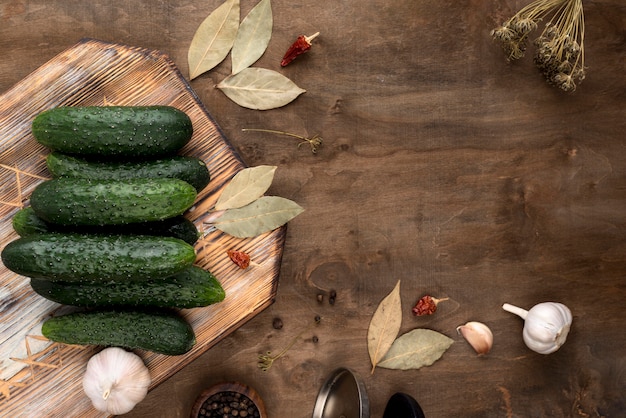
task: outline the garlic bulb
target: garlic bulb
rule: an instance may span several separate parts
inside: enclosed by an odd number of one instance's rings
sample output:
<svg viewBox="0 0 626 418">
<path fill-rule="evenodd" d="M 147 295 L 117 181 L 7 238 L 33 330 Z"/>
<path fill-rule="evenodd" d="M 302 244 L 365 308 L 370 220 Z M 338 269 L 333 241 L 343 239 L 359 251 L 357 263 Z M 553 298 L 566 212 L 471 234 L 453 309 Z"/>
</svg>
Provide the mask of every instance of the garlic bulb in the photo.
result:
<svg viewBox="0 0 626 418">
<path fill-rule="evenodd" d="M 493 335 L 490 329 L 484 324 L 479 322 L 471 321 L 461 326 L 457 327 L 457 332 L 461 334 L 472 347 L 479 355 L 486 354 L 490 351 L 493 344 Z"/>
<path fill-rule="evenodd" d="M 151 379 L 149 371 L 139 356 L 133 353 L 117 347 L 110 347 L 91 357 L 87 364 L 87 369 L 83 379 L 83 389 L 97 410 L 115 415 L 125 414 L 133 409 L 147 394 Z"/>
<path fill-rule="evenodd" d="M 536 305 L 528 311 L 509 304 L 504 304 L 503 309 L 519 316 L 525 320 L 523 331 L 523 339 L 526 345 L 532 350 L 541 354 L 549 354 L 558 350 L 565 342 L 571 326 L 572 320 L 572 314 L 568 307 L 560 303 L 552 302 L 544 302 Z"/>
</svg>

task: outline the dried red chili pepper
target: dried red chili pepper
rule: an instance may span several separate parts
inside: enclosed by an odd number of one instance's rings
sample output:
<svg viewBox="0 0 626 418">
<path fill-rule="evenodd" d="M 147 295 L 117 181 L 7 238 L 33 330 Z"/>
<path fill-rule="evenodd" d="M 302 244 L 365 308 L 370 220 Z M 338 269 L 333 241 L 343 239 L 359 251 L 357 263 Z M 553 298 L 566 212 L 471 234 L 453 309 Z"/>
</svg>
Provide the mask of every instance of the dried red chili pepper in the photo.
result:
<svg viewBox="0 0 626 418">
<path fill-rule="evenodd" d="M 233 250 L 228 250 L 227 253 L 229 257 L 236 265 L 242 269 L 246 269 L 249 266 L 250 262 L 250 257 L 247 253 L 239 251 Z"/>
<path fill-rule="evenodd" d="M 430 315 L 436 313 L 438 303 L 443 301 L 448 300 L 448 298 L 438 299 L 433 297 L 429 295 L 425 295 L 420 299 L 412 309 L 413 314 L 416 316 Z"/>
<path fill-rule="evenodd" d="M 320 34 L 318 32 L 310 36 L 306 36 L 302 35 L 298 37 L 296 41 L 291 45 L 285 54 L 281 62 L 281 66 L 284 67 L 288 65 L 291 62 L 298 56 L 304 53 L 310 49 L 312 40 Z"/>
</svg>

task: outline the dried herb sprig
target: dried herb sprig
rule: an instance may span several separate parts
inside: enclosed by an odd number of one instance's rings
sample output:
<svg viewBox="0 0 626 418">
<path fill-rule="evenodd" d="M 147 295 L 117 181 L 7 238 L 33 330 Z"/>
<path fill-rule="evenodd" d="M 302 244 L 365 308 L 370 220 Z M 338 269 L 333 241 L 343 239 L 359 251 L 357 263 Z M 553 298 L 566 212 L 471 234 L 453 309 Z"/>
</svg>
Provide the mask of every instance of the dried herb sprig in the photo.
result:
<svg viewBox="0 0 626 418">
<path fill-rule="evenodd" d="M 317 134 L 310 138 L 295 134 L 287 132 L 277 130 L 263 129 L 249 129 L 243 128 L 242 131 L 271 133 L 276 134 L 284 135 L 300 139 L 301 141 L 298 145 L 298 149 L 302 145 L 307 143 L 310 145 L 312 154 L 316 154 L 318 149 L 323 145 L 323 139 Z"/>
<path fill-rule="evenodd" d="M 534 61 L 548 82 L 569 93 L 576 89 L 576 83 L 580 83 L 585 77 L 584 52 L 584 17 L 582 0 L 535 0 L 491 32 L 492 39 L 500 42 L 508 60 L 515 60 L 521 58 L 525 55 L 529 34 L 537 28 L 539 22 L 545 18 L 550 17 L 541 34 L 534 42 L 536 49 Z"/>
<path fill-rule="evenodd" d="M 287 346 L 281 351 L 277 355 L 272 355 L 270 351 L 268 351 L 264 354 L 261 354 L 257 357 L 259 358 L 258 367 L 263 371 L 269 370 L 275 361 L 284 355 L 285 355 L 288 350 L 292 348 L 299 338 L 313 326 L 318 325 L 321 321 L 321 317 L 316 315 L 314 323 L 308 326 L 295 336 Z"/>
<path fill-rule="evenodd" d="M 49 178 L 34 174 L 28 172 L 20 169 L 15 165 L 14 167 L 3 164 L 0 163 L 0 168 L 8 170 L 15 174 L 15 184 L 17 195 L 17 199 L 13 202 L 0 200 L 0 204 L 6 205 L 18 208 L 23 208 L 25 198 L 23 194 L 22 188 L 21 177 L 24 176 L 30 177 L 41 180 L 49 180 Z"/>
</svg>

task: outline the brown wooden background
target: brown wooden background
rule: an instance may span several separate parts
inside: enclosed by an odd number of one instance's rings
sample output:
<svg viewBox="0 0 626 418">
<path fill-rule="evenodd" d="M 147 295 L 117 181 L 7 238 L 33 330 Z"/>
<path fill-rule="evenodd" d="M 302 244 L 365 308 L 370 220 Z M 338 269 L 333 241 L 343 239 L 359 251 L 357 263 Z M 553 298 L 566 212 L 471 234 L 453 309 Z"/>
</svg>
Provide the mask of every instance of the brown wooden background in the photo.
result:
<svg viewBox="0 0 626 418">
<path fill-rule="evenodd" d="M 532 65 L 532 55 L 510 66 L 498 46 L 489 39 L 491 28 L 530 1 L 458 0 L 289 1 L 273 0 L 274 32 L 268 51 L 256 65 L 281 71 L 308 91 L 285 108 L 261 112 L 240 108 L 213 87 L 229 73 L 230 61 L 190 83 L 248 166 L 270 164 L 279 166 L 271 193 L 295 200 L 307 210 L 289 224 L 276 303 L 156 389 L 127 417 L 187 417 L 197 395 L 206 387 L 224 380 L 239 380 L 258 389 L 272 418 L 310 417 L 318 390 L 332 369 L 350 366 L 364 378 L 371 402 L 372 417 L 380 417 L 388 398 L 398 390 L 418 399 L 428 417 L 619 417 L 626 409 L 626 343 L 624 301 L 626 294 L 626 183 L 625 102 L 626 4 L 621 0 L 585 0 L 587 78 L 572 96 L 548 86 Z M 7 89 L 61 51 L 87 37 L 164 51 L 187 74 L 187 49 L 197 26 L 221 1 L 151 1 L 7 0 L 0 2 L 0 92 Z M 366 330 L 375 307 L 401 278 L 404 309 L 403 331 L 428 326 L 457 340 L 438 363 L 417 371 L 378 370 L 371 376 L 366 344 Z M 566 303 L 574 313 L 574 327 L 564 348 L 545 357 L 527 350 L 521 339 L 522 321 L 499 308 L 505 301 L 527 308 L 546 299 Z M 479 359 L 454 329 L 469 320 L 483 321 L 493 329 L 496 342 L 490 355 Z M 257 354 L 270 350 L 277 353 L 318 315 L 322 324 L 308 332 L 267 373 L 257 369 Z M 279 58 L 296 36 L 321 31 L 310 52 L 282 71 Z M 324 146 L 315 156 L 288 137 L 242 132 L 242 128 L 265 128 L 324 138 Z M 409 308 L 423 293 L 450 298 L 432 318 L 413 318 Z M 242 17 L 257 2 L 242 0 Z M 336 304 L 328 304 L 328 291 L 337 291 Z M 276 316 L 285 324 L 279 331 L 271 326 Z M 318 292 L 327 295 L 321 304 L 316 299 Z"/>
</svg>

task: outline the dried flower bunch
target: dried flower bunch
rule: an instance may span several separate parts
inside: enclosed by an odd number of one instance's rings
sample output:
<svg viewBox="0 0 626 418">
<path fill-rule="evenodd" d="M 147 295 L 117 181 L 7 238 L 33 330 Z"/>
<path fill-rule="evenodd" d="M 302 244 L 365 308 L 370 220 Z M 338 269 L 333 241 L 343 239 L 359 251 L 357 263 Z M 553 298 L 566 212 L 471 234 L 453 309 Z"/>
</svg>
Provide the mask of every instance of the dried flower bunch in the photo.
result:
<svg viewBox="0 0 626 418">
<path fill-rule="evenodd" d="M 570 92 L 576 90 L 576 83 L 580 83 L 585 77 L 584 54 L 584 17 L 582 0 L 536 0 L 518 11 L 515 15 L 491 32 L 493 39 L 500 42 L 509 60 L 519 59 L 524 56 L 529 35 L 544 18 L 550 18 L 539 37 L 533 42 L 536 47 L 534 62 L 544 75 L 547 81 L 565 91 Z"/>
</svg>

